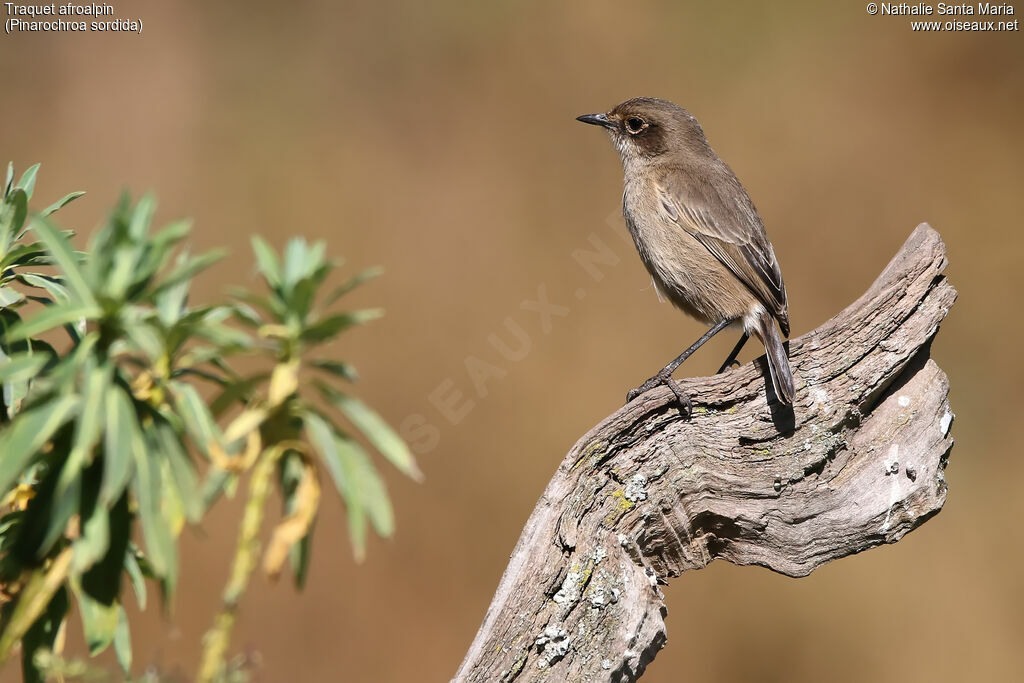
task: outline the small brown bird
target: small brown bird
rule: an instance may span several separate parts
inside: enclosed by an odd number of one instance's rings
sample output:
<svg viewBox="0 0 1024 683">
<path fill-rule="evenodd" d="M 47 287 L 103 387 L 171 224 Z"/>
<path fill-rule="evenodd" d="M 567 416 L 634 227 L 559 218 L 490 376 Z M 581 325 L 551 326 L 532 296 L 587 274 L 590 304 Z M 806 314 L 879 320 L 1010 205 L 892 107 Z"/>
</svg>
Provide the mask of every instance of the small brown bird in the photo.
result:
<svg viewBox="0 0 1024 683">
<path fill-rule="evenodd" d="M 730 168 L 711 148 L 697 119 L 683 108 L 665 100 L 643 97 L 622 102 L 606 114 L 579 115 L 578 121 L 607 128 L 624 166 L 623 212 L 635 245 L 659 293 L 685 312 L 712 327 L 699 340 L 642 385 L 628 393 L 627 402 L 664 382 L 690 411 L 690 400 L 671 376 L 675 369 L 714 335 L 731 324 L 742 323 L 743 335 L 719 371 L 730 367 L 751 333 L 757 335 L 765 346 L 771 382 L 779 402 L 792 404 L 795 394 L 794 381 L 776 321 L 785 336 L 789 335 L 788 302 L 780 268 L 755 206 Z"/>
</svg>

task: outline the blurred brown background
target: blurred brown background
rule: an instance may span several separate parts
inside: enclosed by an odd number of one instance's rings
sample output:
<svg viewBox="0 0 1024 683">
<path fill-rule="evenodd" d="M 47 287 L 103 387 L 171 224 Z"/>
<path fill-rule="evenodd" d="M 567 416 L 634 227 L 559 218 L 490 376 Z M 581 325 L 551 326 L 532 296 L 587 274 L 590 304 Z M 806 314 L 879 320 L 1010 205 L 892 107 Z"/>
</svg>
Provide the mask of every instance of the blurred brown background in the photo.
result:
<svg viewBox="0 0 1024 683">
<path fill-rule="evenodd" d="M 1024 182 L 1024 46 L 1020 33 L 912 33 L 908 17 L 868 16 L 863 3 L 429 2 L 164 3 L 151 1 L 117 3 L 119 15 L 143 18 L 143 34 L 0 36 L 3 97 L 0 160 L 43 164 L 36 209 L 75 188 L 90 194 L 60 214 L 61 224 L 89 232 L 124 187 L 159 192 L 162 218 L 195 217 L 194 247 L 228 246 L 234 255 L 199 283 L 207 297 L 253 277 L 247 236 L 258 231 L 279 245 L 295 233 L 329 240 L 330 251 L 356 267 L 381 264 L 388 273 L 359 295 L 359 302 L 384 305 L 387 317 L 346 337 L 334 350 L 362 371 L 361 393 L 395 425 L 422 415 L 436 438 L 415 439 L 427 481 L 419 486 L 387 471 L 399 527 L 392 541 L 374 541 L 362 566 L 351 560 L 340 501 L 326 498 L 306 593 L 258 578 L 243 604 L 234 646 L 262 656 L 259 681 L 442 681 L 452 676 L 482 618 L 523 522 L 566 450 L 635 386 L 698 335 L 699 326 L 658 301 L 631 245 L 620 239 L 621 166 L 605 135 L 572 119 L 642 93 L 676 100 L 698 115 L 714 147 L 733 167 L 755 199 L 784 268 L 795 334 L 809 331 L 861 294 L 919 221 L 930 221 L 949 243 L 951 277 L 961 296 L 932 351 L 951 377 L 956 442 L 947 476 L 951 491 L 944 512 L 901 542 L 835 563 L 800 581 L 720 563 L 678 579 L 667 589 L 669 642 L 644 681 L 907 681 L 1018 680 L 1024 667 L 1024 599 L 1018 420 L 1024 406 L 1016 298 L 1022 294 L 1020 209 Z M 218 506 L 206 529 L 185 531 L 181 588 L 169 619 L 154 609 L 133 619 L 136 669 L 192 672 L 226 574 L 239 505 Z M 595 283 L 569 255 L 598 235 L 622 259 Z M 505 361 L 487 339 L 494 334 L 512 345 L 507 318 L 528 332 L 529 352 L 520 361 Z M 544 286 L 549 300 L 570 309 L 545 332 L 538 314 L 520 307 Z M 722 338 L 687 364 L 687 374 L 712 373 L 734 340 Z M 480 398 L 464 365 L 471 356 L 497 367 Z M 429 397 L 461 391 L 464 416 L 452 425 Z M 68 648 L 83 652 L 76 616 Z"/>
</svg>

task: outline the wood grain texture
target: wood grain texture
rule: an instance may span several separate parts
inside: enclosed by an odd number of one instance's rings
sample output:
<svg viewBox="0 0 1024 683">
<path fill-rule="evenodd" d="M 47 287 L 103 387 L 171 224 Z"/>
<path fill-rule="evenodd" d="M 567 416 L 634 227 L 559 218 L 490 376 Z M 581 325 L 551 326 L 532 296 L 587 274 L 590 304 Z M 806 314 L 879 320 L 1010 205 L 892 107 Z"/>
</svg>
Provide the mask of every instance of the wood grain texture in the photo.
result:
<svg viewBox="0 0 1024 683">
<path fill-rule="evenodd" d="M 527 522 L 482 625 L 456 675 L 457 681 L 629 681 L 638 678 L 666 641 L 664 601 L 659 585 L 689 569 L 701 569 L 717 557 L 741 565 L 760 565 L 790 576 L 803 577 L 824 563 L 900 539 L 942 509 L 946 493 L 944 470 L 952 444 L 947 375 L 929 358 L 930 343 L 957 296 L 943 275 L 946 248 L 936 231 L 922 223 L 862 298 L 815 330 L 791 342 L 790 355 L 798 390 L 792 410 L 766 397 L 764 358 L 718 376 L 681 381 L 695 402 L 693 419 L 684 420 L 667 388 L 652 390 L 620 409 L 581 438 L 564 459 Z"/>
</svg>

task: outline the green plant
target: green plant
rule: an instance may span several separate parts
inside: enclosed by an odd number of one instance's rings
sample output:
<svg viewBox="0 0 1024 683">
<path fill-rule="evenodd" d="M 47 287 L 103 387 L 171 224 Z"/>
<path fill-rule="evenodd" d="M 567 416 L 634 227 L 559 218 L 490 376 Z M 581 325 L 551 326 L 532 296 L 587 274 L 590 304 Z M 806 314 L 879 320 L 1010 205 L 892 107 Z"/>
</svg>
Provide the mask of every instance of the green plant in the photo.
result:
<svg viewBox="0 0 1024 683">
<path fill-rule="evenodd" d="M 319 296 L 336 265 L 327 259 L 325 244 L 291 239 L 280 258 L 261 238 L 252 239 L 258 268 L 268 292 L 234 291 L 232 301 L 193 308 L 187 296 L 192 279 L 222 256 L 216 252 L 194 255 L 178 249 L 190 227 L 179 221 L 150 234 L 155 203 L 150 195 L 133 205 L 124 197 L 81 254 L 71 247 L 71 233 L 59 231 L 47 216 L 82 193 L 71 194 L 37 215 L 27 212 L 39 166 L 31 167 L 16 184 L 9 166 L 0 214 L 0 494 L 8 512 L 0 520 L 0 583 L 9 598 L 0 617 L 0 665 L 20 640 L 26 681 L 42 680 L 40 669 L 75 601 L 92 655 L 113 645 L 125 673 L 132 667 L 129 627 L 123 606 L 124 586 L 130 585 L 141 607 L 147 604 L 147 578 L 158 583 L 164 603 L 173 597 L 177 573 L 177 537 L 185 524 L 200 524 L 210 505 L 224 492 L 233 493 L 247 476 L 247 501 L 221 612 L 207 637 L 198 679 L 223 680 L 235 606 L 260 553 L 260 523 L 275 484 L 286 514 L 271 534 L 264 558 L 265 571 L 277 576 L 288 558 L 298 587 L 303 584 L 320 497 L 319 474 L 325 468 L 346 505 L 350 536 L 356 557 L 362 558 L 368 525 L 383 537 L 392 533 L 392 512 L 383 483 L 354 431 L 409 477 L 420 477 L 408 448 L 377 414 L 346 390 L 356 374 L 347 363 L 310 355 L 348 329 L 378 317 L 378 310 L 329 312 L 339 299 L 375 273 L 363 271 L 325 297 Z M 259 359 L 256 370 L 239 371 L 233 361 L 243 354 Z M 133 543 L 135 526 L 141 528 L 141 546 Z M 209 385 L 209 401 L 198 385 Z"/>
</svg>

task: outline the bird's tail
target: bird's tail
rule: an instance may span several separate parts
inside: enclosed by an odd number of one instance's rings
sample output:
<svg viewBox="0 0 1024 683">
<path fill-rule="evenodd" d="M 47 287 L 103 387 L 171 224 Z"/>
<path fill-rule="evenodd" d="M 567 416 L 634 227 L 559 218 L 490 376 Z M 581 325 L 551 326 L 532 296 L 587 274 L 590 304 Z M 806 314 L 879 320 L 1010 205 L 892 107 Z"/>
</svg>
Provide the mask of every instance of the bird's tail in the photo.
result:
<svg viewBox="0 0 1024 683">
<path fill-rule="evenodd" d="M 792 404 L 795 397 L 795 388 L 786 350 L 783 345 L 781 337 L 774 321 L 768 313 L 762 313 L 757 319 L 757 325 L 756 332 L 763 342 L 765 346 L 770 375 L 774 390 L 780 402 L 787 405 Z"/>
</svg>

